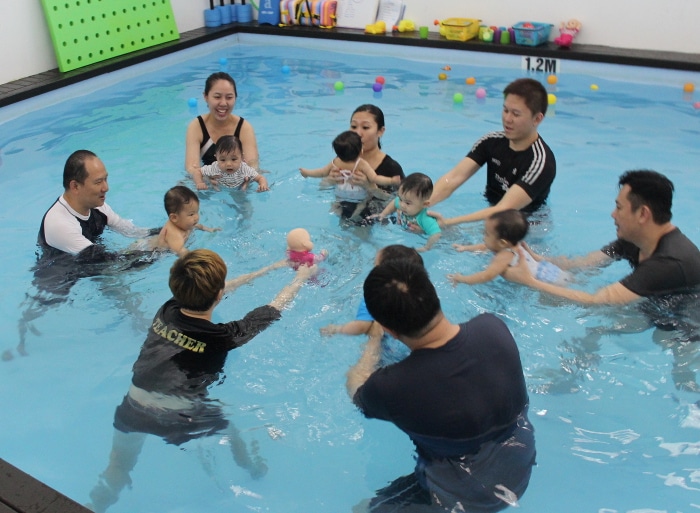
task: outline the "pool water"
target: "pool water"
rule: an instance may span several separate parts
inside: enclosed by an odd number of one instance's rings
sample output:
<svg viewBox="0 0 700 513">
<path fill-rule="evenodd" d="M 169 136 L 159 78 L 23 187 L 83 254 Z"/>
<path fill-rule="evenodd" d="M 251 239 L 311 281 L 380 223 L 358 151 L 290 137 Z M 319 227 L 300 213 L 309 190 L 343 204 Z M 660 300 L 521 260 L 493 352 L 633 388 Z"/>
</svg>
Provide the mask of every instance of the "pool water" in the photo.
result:
<svg viewBox="0 0 700 513">
<path fill-rule="evenodd" d="M 331 252 L 318 278 L 303 289 L 279 322 L 228 357 L 224 381 L 211 389 L 248 445 L 256 442 L 270 472 L 257 482 L 233 462 L 224 437 L 213 436 L 175 447 L 149 435 L 127 486 L 109 512 L 347 512 L 387 483 L 413 470 L 412 443 L 390 424 L 362 418 L 345 394 L 345 372 L 360 356 L 363 340 L 353 336 L 320 337 L 319 327 L 352 320 L 377 248 L 390 244 L 423 245 L 422 239 L 395 226 L 347 227 L 328 212 L 333 194 L 298 174 L 298 167 L 319 167 L 332 159 L 331 139 L 347 128 L 352 110 L 362 103 L 374 103 L 385 111 L 387 130 L 381 146 L 409 172 L 421 171 L 436 179 L 451 168 L 484 132 L 500 128 L 501 89 L 513 79 L 524 75 L 520 57 L 248 35 L 231 37 L 89 81 L 0 110 L 0 186 L 5 193 L 0 208 L 0 232 L 5 242 L 1 317 L 0 406 L 3 412 L 0 456 L 82 504 L 87 502 L 111 451 L 113 412 L 130 386 L 131 370 L 154 312 L 169 296 L 166 276 L 175 256 L 165 255 L 147 268 L 79 280 L 64 300 L 40 309 L 36 319 L 28 319 L 37 228 L 45 211 L 61 192 L 61 173 L 66 157 L 77 148 L 92 149 L 103 159 L 111 176 L 107 203 L 140 226 L 158 226 L 165 221 L 161 198 L 167 189 L 184 179 L 184 134 L 187 123 L 206 107 L 200 96 L 207 75 L 228 70 L 239 84 L 236 112 L 253 122 L 271 192 L 201 192 L 201 223 L 222 228 L 218 233 L 196 232 L 189 247 L 208 247 L 222 254 L 233 277 L 284 257 L 286 231 L 298 226 L 309 229 L 317 247 Z M 700 395 L 674 386 L 675 364 L 697 372 L 700 358 L 692 342 L 679 349 L 673 335 L 651 329 L 640 307 L 586 307 L 573 305 L 499 279 L 481 286 L 452 288 L 445 274 L 475 272 L 487 264 L 489 256 L 454 252 L 451 243 L 481 240 L 480 224 L 445 231 L 442 241 L 424 257 L 449 319 L 460 322 L 486 310 L 505 320 L 519 345 L 529 387 L 539 457 L 528 490 L 519 503 L 522 512 L 687 512 L 700 510 Z M 697 166 L 700 161 L 700 113 L 681 85 L 700 82 L 699 74 L 562 61 L 558 84 L 547 87 L 557 99 L 540 130 L 557 157 L 558 173 L 550 198 L 546 223 L 530 240 L 539 251 L 552 254 L 583 254 L 614 239 L 612 211 L 618 176 L 627 169 L 650 168 L 666 173 L 676 184 L 674 222 L 693 240 L 700 243 Z M 270 299 L 294 274 L 282 268 L 227 296 L 215 313 L 215 321 L 237 318 Z M 449 216 L 483 208 L 484 171 L 435 209 Z M 624 277 L 630 267 L 618 262 L 598 272 L 580 273 L 577 286 L 589 291 Z M 130 241 L 110 233 L 105 239 L 111 248 L 124 248 Z M 17 349 L 22 315 L 28 320 L 25 345 Z M 375 94 L 371 85 L 379 74 L 387 79 L 384 90 Z M 437 80 L 444 66 L 451 66 L 447 81 Z M 487 89 L 486 99 L 476 99 L 476 86 Z M 462 105 L 452 102 L 456 91 L 465 96 Z M 475 87 L 464 84 L 469 75 L 478 79 Z"/>
</svg>

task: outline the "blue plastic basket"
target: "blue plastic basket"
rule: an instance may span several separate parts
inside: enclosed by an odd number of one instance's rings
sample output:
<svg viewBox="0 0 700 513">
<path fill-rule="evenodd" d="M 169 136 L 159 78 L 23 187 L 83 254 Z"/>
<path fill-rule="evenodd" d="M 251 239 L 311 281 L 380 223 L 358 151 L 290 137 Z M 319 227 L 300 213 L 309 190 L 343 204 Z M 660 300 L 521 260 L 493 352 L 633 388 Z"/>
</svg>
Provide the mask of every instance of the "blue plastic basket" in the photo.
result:
<svg viewBox="0 0 700 513">
<path fill-rule="evenodd" d="M 537 46 L 545 43 L 548 41 L 551 29 L 553 25 L 548 23 L 528 22 L 519 22 L 513 26 L 515 39 L 515 43 L 519 45 L 530 46 Z M 523 26 L 527 23 L 532 26 L 525 27 Z"/>
</svg>

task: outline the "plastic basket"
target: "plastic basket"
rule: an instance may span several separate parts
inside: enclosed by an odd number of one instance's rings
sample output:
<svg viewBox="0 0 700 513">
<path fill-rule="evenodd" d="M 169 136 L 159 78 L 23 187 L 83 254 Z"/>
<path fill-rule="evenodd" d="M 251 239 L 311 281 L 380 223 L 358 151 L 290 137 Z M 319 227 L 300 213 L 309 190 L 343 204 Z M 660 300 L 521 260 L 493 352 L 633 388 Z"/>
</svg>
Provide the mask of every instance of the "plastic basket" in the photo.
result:
<svg viewBox="0 0 700 513">
<path fill-rule="evenodd" d="M 441 22 L 441 34 L 450 40 L 465 41 L 475 38 L 478 34 L 479 30 L 479 25 L 481 20 L 477 19 L 463 18 L 450 18 Z"/>
<path fill-rule="evenodd" d="M 515 39 L 515 43 L 519 45 L 530 46 L 537 46 L 545 43 L 548 41 L 551 29 L 553 25 L 548 23 L 528 22 L 519 22 L 513 26 Z"/>
</svg>

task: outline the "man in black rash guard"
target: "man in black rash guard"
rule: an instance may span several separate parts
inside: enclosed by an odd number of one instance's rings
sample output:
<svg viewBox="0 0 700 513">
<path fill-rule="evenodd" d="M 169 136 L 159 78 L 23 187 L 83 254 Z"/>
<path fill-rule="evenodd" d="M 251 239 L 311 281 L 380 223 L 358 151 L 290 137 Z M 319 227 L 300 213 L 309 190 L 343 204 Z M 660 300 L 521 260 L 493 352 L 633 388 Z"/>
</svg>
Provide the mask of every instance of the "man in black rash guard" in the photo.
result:
<svg viewBox="0 0 700 513">
<path fill-rule="evenodd" d="M 234 461 L 256 479 L 265 475 L 267 468 L 262 459 L 254 452 L 251 456 L 237 429 L 226 418 L 220 402 L 209 398 L 209 388 L 224 381 L 222 374 L 228 352 L 244 345 L 281 317 L 281 310 L 292 301 L 303 284 L 316 270 L 302 265 L 291 283 L 282 289 L 270 303 L 253 309 L 240 320 L 213 324 L 212 315 L 225 293 L 273 269 L 285 266 L 281 262 L 226 282 L 227 267 L 219 255 L 208 249 L 196 249 L 176 261 L 170 271 L 169 286 L 174 298 L 165 302 L 156 313 L 133 369 L 132 382 L 128 392 L 115 412 L 113 445 L 108 465 L 90 495 L 92 502 L 89 506 L 93 511 L 102 512 L 117 501 L 121 490 L 131 482 L 130 473 L 136 464 L 147 433 L 162 437 L 167 443 L 179 445 L 194 439 L 218 433 L 226 436 Z"/>
<path fill-rule="evenodd" d="M 612 214 L 617 231 L 617 239 L 599 250 L 582 257 L 570 259 L 562 257 L 546 259 L 565 269 L 606 265 L 616 260 L 627 260 L 633 268 L 632 273 L 619 281 L 591 293 L 545 283 L 534 278 L 521 258 L 520 265 L 509 268 L 505 274 L 506 278 L 542 291 L 580 303 L 597 304 L 625 304 L 647 297 L 655 297 L 692 291 L 700 285 L 700 251 L 671 221 L 672 214 L 671 210 L 674 187 L 672 182 L 662 174 L 648 170 L 636 170 L 623 173 L 619 180 L 619 191 Z"/>
<path fill-rule="evenodd" d="M 364 295 L 368 310 L 376 321 L 363 354 L 358 362 L 347 374 L 347 392 L 365 416 L 391 422 L 413 439 L 418 455 L 414 474 L 397 479 L 368 503 L 370 512 L 468 511 L 493 512 L 515 504 L 526 490 L 535 460 L 534 430 L 527 417 L 528 397 L 518 349 L 507 326 L 492 314 L 482 314 L 463 324 L 452 324 L 442 313 L 438 296 L 424 268 L 405 261 L 380 264 L 371 271 L 364 284 Z M 377 369 L 381 336 L 384 330 L 405 344 L 412 352 L 401 362 Z"/>
</svg>

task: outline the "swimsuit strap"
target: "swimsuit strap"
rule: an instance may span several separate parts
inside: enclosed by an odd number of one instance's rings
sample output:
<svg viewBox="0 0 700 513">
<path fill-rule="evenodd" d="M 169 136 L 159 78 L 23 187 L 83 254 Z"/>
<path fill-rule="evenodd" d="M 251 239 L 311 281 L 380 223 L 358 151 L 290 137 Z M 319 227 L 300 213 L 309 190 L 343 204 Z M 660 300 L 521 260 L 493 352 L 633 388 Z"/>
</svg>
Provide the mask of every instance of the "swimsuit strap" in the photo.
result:
<svg viewBox="0 0 700 513">
<path fill-rule="evenodd" d="M 241 117 L 239 118 L 239 122 L 237 125 L 233 135 L 238 139 L 240 140 L 240 134 L 244 121 L 245 121 L 243 117 Z"/>
<path fill-rule="evenodd" d="M 205 145 L 207 141 L 211 139 L 210 135 L 209 134 L 204 121 L 201 115 L 200 115 L 198 116 L 197 117 L 197 121 L 198 119 L 202 132 L 203 136 L 202 140 L 200 144 L 200 148 L 201 148 Z"/>
<path fill-rule="evenodd" d="M 355 163 L 354 168 L 353 166 L 352 172 L 354 172 L 359 164 L 360 160 L 360 158 L 358 158 Z"/>
</svg>

